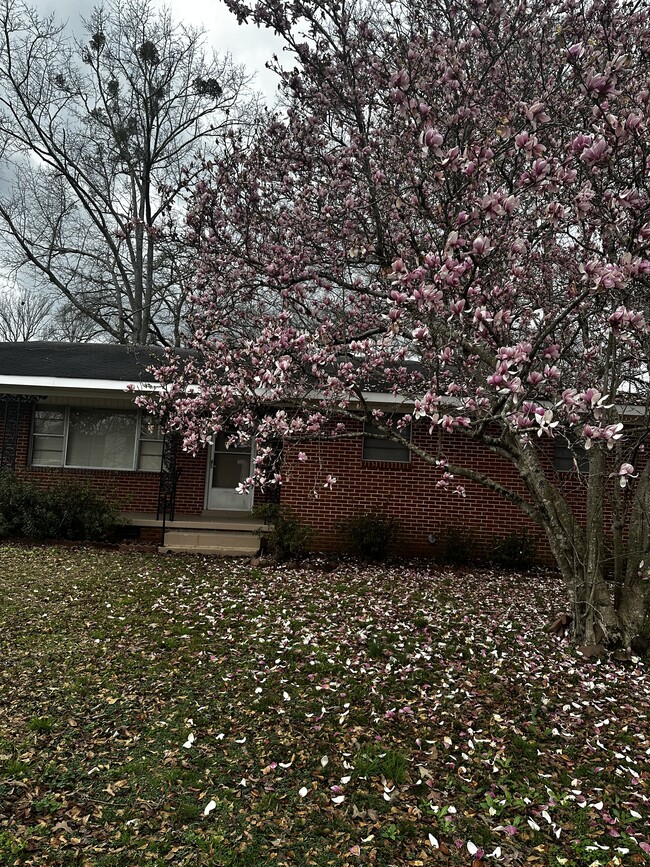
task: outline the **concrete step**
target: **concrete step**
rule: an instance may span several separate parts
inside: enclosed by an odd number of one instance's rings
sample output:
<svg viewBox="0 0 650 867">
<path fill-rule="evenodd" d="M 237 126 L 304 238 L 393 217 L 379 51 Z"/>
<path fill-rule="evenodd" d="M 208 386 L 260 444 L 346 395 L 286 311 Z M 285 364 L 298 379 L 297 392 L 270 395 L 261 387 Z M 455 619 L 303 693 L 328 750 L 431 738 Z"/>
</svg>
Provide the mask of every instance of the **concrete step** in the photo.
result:
<svg viewBox="0 0 650 867">
<path fill-rule="evenodd" d="M 260 546 L 259 536 L 250 531 L 233 531 L 230 527 L 226 530 L 212 527 L 208 530 L 204 525 L 200 530 L 194 529 L 170 529 L 166 531 L 164 545 L 159 548 L 160 553 L 176 552 L 197 553 L 205 553 L 226 556 L 253 556 L 258 550 Z"/>
<path fill-rule="evenodd" d="M 200 531 L 210 531 L 214 530 L 232 532 L 242 532 L 253 533 L 258 530 L 269 528 L 264 523 L 248 519 L 232 520 L 234 519 L 209 519 L 198 517 L 194 519 L 190 518 L 179 519 L 167 522 L 167 527 L 169 531 L 195 530 Z"/>
</svg>

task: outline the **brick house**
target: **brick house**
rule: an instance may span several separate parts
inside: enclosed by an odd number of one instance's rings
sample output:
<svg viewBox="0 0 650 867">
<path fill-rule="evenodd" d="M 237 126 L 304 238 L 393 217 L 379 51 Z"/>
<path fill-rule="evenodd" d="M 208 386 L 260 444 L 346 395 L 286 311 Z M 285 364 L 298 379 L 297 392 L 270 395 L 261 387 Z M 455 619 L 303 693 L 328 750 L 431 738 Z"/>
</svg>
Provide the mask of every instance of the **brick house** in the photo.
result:
<svg viewBox="0 0 650 867">
<path fill-rule="evenodd" d="M 254 496 L 237 494 L 234 489 L 251 472 L 251 449 L 226 449 L 223 436 L 194 456 L 182 451 L 179 443 L 166 437 L 135 404 L 131 387 L 137 391 L 151 378 L 146 369 L 162 356 L 156 347 L 32 342 L 28 343 L 0 343 L 0 466 L 13 468 L 18 475 L 42 487 L 61 477 L 85 482 L 116 503 L 144 538 L 162 542 L 167 549 L 249 553 L 257 548 L 259 523 L 250 517 Z M 324 440 L 301 446 L 310 459 L 301 463 L 286 454 L 280 502 L 317 530 L 316 548 L 334 551 L 341 545 L 340 525 L 356 514 L 369 511 L 396 517 L 402 526 L 398 549 L 405 554 L 428 556 L 439 553 L 441 538 L 452 528 L 468 528 L 486 549 L 498 538 L 525 529 L 539 536 L 539 531 L 518 509 L 476 483 L 464 482 L 466 497 L 436 487 L 440 472 L 404 447 L 358 425 L 358 436 L 337 440 Z M 439 446 L 450 461 L 488 470 L 493 478 L 523 493 L 525 488 L 511 464 L 459 435 L 440 434 Z M 576 502 L 583 501 L 580 478 L 567 451 L 558 440 L 544 442 L 546 469 Z M 431 447 L 427 426 L 413 424 L 412 440 Z M 323 490 L 321 468 L 338 478 L 332 490 Z M 374 395 L 376 405 L 388 410 L 396 398 L 378 393 Z"/>
</svg>

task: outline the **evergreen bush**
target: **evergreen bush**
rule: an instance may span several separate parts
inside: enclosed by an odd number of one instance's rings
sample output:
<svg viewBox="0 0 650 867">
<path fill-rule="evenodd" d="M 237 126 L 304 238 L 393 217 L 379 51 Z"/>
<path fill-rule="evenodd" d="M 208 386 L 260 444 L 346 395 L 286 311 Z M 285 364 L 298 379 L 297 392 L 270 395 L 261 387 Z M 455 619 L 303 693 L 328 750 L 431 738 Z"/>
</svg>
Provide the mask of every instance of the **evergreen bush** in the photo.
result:
<svg viewBox="0 0 650 867">
<path fill-rule="evenodd" d="M 463 565 L 480 560 L 480 551 L 475 534 L 472 530 L 466 527 L 451 525 L 446 528 L 442 537 L 442 555 L 445 562 L 456 565 Z"/>
<path fill-rule="evenodd" d="M 61 482 L 48 489 L 40 489 L 28 482 L 17 479 L 11 471 L 0 473 L 0 537 L 26 538 L 36 540 L 46 539 L 87 540 L 102 540 L 109 537 L 117 526 L 118 512 L 117 507 L 110 503 L 101 495 L 86 485 L 74 482 Z"/>
<path fill-rule="evenodd" d="M 315 535 L 314 528 L 301 522 L 293 512 L 276 504 L 268 504 L 256 505 L 252 514 L 268 523 L 269 527 L 258 531 L 259 535 L 266 543 L 269 553 L 279 560 L 299 560 L 304 558 L 309 551 Z"/>
<path fill-rule="evenodd" d="M 397 519 L 369 511 L 354 516 L 345 522 L 339 525 L 339 531 L 343 537 L 346 549 L 352 554 L 363 559 L 372 560 L 384 560 L 400 532 L 400 525 Z"/>
<path fill-rule="evenodd" d="M 513 569 L 527 569 L 536 564 L 537 542 L 535 537 L 526 530 L 518 533 L 514 531 L 496 542 L 491 558 L 493 564 L 502 568 Z"/>
</svg>

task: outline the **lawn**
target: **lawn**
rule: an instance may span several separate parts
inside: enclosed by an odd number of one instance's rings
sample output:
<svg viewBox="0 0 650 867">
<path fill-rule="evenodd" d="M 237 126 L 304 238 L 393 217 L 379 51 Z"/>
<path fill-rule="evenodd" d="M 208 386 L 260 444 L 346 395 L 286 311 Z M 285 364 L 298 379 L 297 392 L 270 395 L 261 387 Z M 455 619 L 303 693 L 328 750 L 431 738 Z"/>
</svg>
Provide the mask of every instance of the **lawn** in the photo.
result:
<svg viewBox="0 0 650 867">
<path fill-rule="evenodd" d="M 563 608 L 561 588 L 554 574 L 512 575 L 483 570 L 456 571 L 412 563 L 390 567 L 312 562 L 302 567 L 253 567 L 247 562 L 67 549 L 0 547 L 0 864 L 106 865 L 422 865 L 451 864 L 628 865 L 650 861 L 650 678 L 645 663 L 582 660 L 569 645 L 545 633 L 544 626 Z"/>
</svg>

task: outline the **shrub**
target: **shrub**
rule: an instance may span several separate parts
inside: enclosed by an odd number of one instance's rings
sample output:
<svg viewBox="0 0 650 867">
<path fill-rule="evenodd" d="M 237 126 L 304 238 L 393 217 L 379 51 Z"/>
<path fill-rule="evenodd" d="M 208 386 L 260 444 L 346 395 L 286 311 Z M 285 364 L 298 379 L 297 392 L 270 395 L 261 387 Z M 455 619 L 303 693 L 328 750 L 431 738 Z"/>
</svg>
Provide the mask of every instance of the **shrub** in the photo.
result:
<svg viewBox="0 0 650 867">
<path fill-rule="evenodd" d="M 495 543 L 491 558 L 492 562 L 497 566 L 509 569 L 527 569 L 533 566 L 536 560 L 537 542 L 535 537 L 525 530 L 520 533 L 512 532 Z"/>
<path fill-rule="evenodd" d="M 459 526 L 451 525 L 446 528 L 443 534 L 442 541 L 443 548 L 442 555 L 445 562 L 457 565 L 463 565 L 480 559 L 480 550 L 475 535 L 471 529 Z"/>
<path fill-rule="evenodd" d="M 280 560 L 294 559 L 299 560 L 305 557 L 315 536 L 315 531 L 311 526 L 302 523 L 293 512 L 278 505 L 269 503 L 256 506 L 253 511 L 254 516 L 263 520 L 269 524 L 268 529 L 261 529 L 258 533 L 267 546 L 270 554 Z"/>
<path fill-rule="evenodd" d="M 100 494 L 88 486 L 78 483 L 62 482 L 49 490 L 59 521 L 58 531 L 61 538 L 77 540 L 96 540 L 108 538 L 115 528 L 118 518 L 118 508 L 108 501 Z"/>
<path fill-rule="evenodd" d="M 108 502 L 99 494 L 87 486 L 76 483 L 63 482 L 43 491 L 30 483 L 16 479 L 13 473 L 7 471 L 0 474 L 0 537 L 21 537 L 35 540 L 46 539 L 97 540 L 107 538 L 115 528 L 117 520 L 117 508 Z"/>
<path fill-rule="evenodd" d="M 383 560 L 400 532 L 400 525 L 397 519 L 380 515 L 373 512 L 366 512 L 352 517 L 338 528 L 344 539 L 346 549 L 351 553 L 361 558 L 371 560 Z"/>
<path fill-rule="evenodd" d="M 31 484 L 17 480 L 11 471 L 3 471 L 0 475 L 0 537 L 26 537 L 35 539 L 44 538 L 52 535 L 50 529 L 55 519 L 50 503 L 44 493 Z"/>
</svg>

